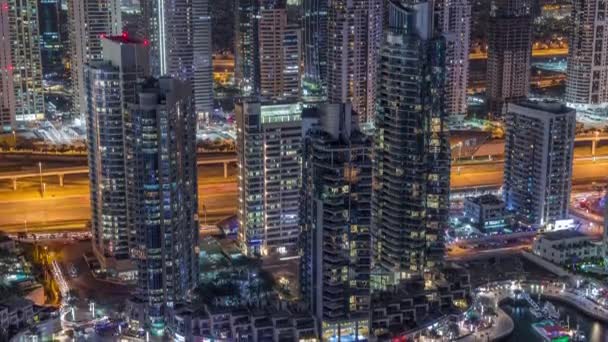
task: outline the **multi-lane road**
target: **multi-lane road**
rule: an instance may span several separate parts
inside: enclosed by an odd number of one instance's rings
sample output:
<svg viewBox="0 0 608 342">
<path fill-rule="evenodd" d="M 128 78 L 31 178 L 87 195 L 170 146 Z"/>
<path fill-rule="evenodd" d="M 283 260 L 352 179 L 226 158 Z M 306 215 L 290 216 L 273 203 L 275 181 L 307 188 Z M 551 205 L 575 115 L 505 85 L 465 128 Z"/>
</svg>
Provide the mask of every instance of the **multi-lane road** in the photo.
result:
<svg viewBox="0 0 608 342">
<path fill-rule="evenodd" d="M 35 231 L 59 231 L 71 229 L 83 229 L 90 215 L 87 175 L 72 175 L 65 178 L 64 187 L 60 187 L 56 177 L 43 178 L 42 182 L 46 183 L 44 197 L 40 193 L 40 180 L 36 178 L 19 181 L 19 188 L 14 192 L 9 182 L 0 182 L 0 229 L 8 232 Z M 199 210 L 202 224 L 204 220 L 203 205 L 205 205 L 208 223 L 212 224 L 236 212 L 237 192 L 234 164 L 230 166 L 228 179 L 223 178 L 223 165 L 206 165 L 199 167 Z M 452 187 L 454 191 L 479 187 L 498 187 L 502 184 L 503 161 L 487 161 L 473 164 L 457 164 L 452 166 Z M 580 184 L 608 180 L 608 159 L 599 159 L 595 161 L 589 159 L 575 160 L 573 183 Z"/>
<path fill-rule="evenodd" d="M 44 197 L 40 193 L 40 179 L 32 179 L 20 181 L 18 191 L 12 191 L 9 184 L 0 184 L 0 230 L 13 233 L 26 231 L 31 232 L 76 230 L 85 228 L 85 224 L 90 217 L 89 187 L 86 175 L 73 175 L 65 179 L 64 187 L 60 187 L 55 177 L 43 178 L 43 183 L 47 183 Z M 236 181 L 234 175 L 234 166 L 230 167 L 228 179 L 223 178 L 223 165 L 215 165 L 199 167 L 199 208 L 202 224 L 205 217 L 202 209 L 204 204 L 208 223 L 214 223 L 235 213 L 236 209 Z"/>
</svg>

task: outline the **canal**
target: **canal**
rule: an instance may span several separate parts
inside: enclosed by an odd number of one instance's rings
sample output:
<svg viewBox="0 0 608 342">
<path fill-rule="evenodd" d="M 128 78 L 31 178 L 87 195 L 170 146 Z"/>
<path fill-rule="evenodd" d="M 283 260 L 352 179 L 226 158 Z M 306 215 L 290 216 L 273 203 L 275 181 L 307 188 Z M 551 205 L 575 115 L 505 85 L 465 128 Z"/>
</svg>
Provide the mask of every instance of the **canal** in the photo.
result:
<svg viewBox="0 0 608 342">
<path fill-rule="evenodd" d="M 549 301 L 559 310 L 562 323 L 565 327 L 567 318 L 569 316 L 570 328 L 576 328 L 578 323 L 579 329 L 583 331 L 587 341 L 594 342 L 601 342 L 608 341 L 608 326 L 581 313 L 574 308 L 555 301 Z M 544 341 L 533 329 L 531 325 L 538 321 L 530 312 L 526 303 L 522 302 L 507 302 L 500 307 L 510 315 L 514 322 L 514 332 L 504 341 L 513 342 L 520 342 L 524 341 L 529 342 Z M 541 300 L 541 308 L 544 304 L 546 300 Z"/>
</svg>

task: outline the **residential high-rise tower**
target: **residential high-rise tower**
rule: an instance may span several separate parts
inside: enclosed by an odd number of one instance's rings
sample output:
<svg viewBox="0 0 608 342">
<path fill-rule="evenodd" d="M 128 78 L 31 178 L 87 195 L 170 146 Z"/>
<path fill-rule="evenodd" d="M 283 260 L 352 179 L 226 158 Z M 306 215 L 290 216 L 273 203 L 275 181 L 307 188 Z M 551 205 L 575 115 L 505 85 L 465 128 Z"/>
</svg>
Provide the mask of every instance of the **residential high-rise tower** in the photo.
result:
<svg viewBox="0 0 608 342">
<path fill-rule="evenodd" d="M 128 103 L 133 103 L 136 99 L 138 81 L 148 75 L 149 68 L 148 59 L 148 48 L 140 41 L 121 36 L 106 36 L 101 43 L 104 60 L 90 63 L 84 70 L 87 135 L 89 166 L 91 221 L 93 248 L 104 268 L 111 268 L 114 261 L 129 258 L 129 245 L 130 233 L 128 227 L 124 140 L 124 114 Z"/>
<path fill-rule="evenodd" d="M 40 49 L 40 41 L 37 0 L 9 0 L 0 3 L 0 48 L 0 76 L 2 77 L 0 91 L 0 115 L 1 125 L 7 128 L 13 127 L 18 122 L 26 122 L 44 119 L 44 100 L 42 82 L 42 69 Z"/>
<path fill-rule="evenodd" d="M 373 118 L 375 110 L 376 73 L 377 57 L 382 30 L 382 2 L 377 0 L 333 0 L 328 2 L 327 19 L 328 24 L 327 33 L 327 97 L 328 103 L 351 103 L 361 122 L 367 122 Z"/>
<path fill-rule="evenodd" d="M 122 27 L 120 7 L 120 1 L 116 0 L 81 0 L 79 1 L 69 1 L 70 38 L 71 58 L 72 104 L 74 114 L 86 114 L 86 88 L 84 71 L 86 64 L 103 59 L 102 50 L 102 38 L 106 36 L 114 36 L 122 34 Z"/>
<path fill-rule="evenodd" d="M 370 305 L 371 235 L 370 231 L 372 179 L 371 139 L 359 131 L 353 119 L 350 104 L 330 104 L 319 107 L 319 124 L 307 134 L 303 162 L 301 259 L 301 274 L 300 281 L 303 300 L 315 317 L 322 340 L 331 341 L 367 339 L 369 335 Z"/>
<path fill-rule="evenodd" d="M 322 99 L 327 96 L 327 55 L 328 51 L 327 40 L 328 25 L 327 18 L 327 12 L 328 0 L 302 0 L 303 12 L 302 25 L 303 45 L 303 61 L 302 94 L 304 100 L 309 98 L 315 100 Z"/>
<path fill-rule="evenodd" d="M 141 86 L 135 102 L 129 105 L 125 115 L 125 147 L 128 213 L 129 224 L 134 234 L 133 245 L 133 257 L 137 265 L 138 279 L 135 291 L 135 299 L 141 306 L 145 322 L 153 333 L 161 333 L 164 329 L 168 310 L 186 299 L 187 294 L 196 286 L 198 277 L 198 217 L 196 149 L 196 117 L 190 85 L 175 79 L 162 78 L 150 80 Z"/>
<path fill-rule="evenodd" d="M 238 202 L 239 240 L 244 251 L 249 255 L 294 254 L 297 249 L 297 243 L 299 232 L 299 210 L 301 175 L 300 155 L 302 138 L 301 133 L 301 121 L 302 105 L 298 103 L 261 103 L 256 100 L 243 99 L 236 107 L 237 141 L 236 145 L 238 170 Z"/>
<path fill-rule="evenodd" d="M 265 99 L 298 99 L 300 95 L 300 32 L 298 25 L 288 24 L 286 7 L 267 7 L 261 8 L 258 22 L 259 61 L 260 79 L 260 96 Z"/>
<path fill-rule="evenodd" d="M 445 102 L 446 111 L 449 115 L 452 122 L 458 122 L 463 120 L 467 110 L 467 93 L 469 61 L 469 56 L 471 16 L 471 5 L 469 0 L 442 0 L 435 3 L 436 18 L 437 22 L 435 24 L 437 28 L 443 35 L 446 43 L 445 54 L 446 79 Z"/>
<path fill-rule="evenodd" d="M 518 104 L 508 104 L 506 117 L 505 160 L 503 195 L 508 209 L 513 211 L 519 223 L 528 226 L 552 224 L 556 220 L 567 218 L 571 187 L 572 168 L 576 121 L 576 114 L 574 110 L 556 102 L 543 102 L 525 101 Z"/>
<path fill-rule="evenodd" d="M 380 286 L 392 285 L 408 279 L 429 279 L 440 270 L 444 256 L 444 232 L 448 225 L 449 203 L 450 166 L 447 118 L 444 101 L 446 71 L 444 66 L 445 50 L 444 40 L 432 31 L 432 6 L 428 1 L 413 4 L 396 0 L 389 2 L 389 28 L 380 51 L 378 71 L 377 110 L 375 122 L 376 130 L 374 148 L 373 217 L 372 230 L 374 254 L 374 272 L 380 275 Z"/>
<path fill-rule="evenodd" d="M 503 115 L 505 103 L 523 100 L 527 97 L 530 86 L 530 76 L 532 40 L 532 18 L 530 6 L 527 0 L 494 0 L 491 5 L 488 33 L 488 51 L 486 85 L 486 91 L 490 112 L 496 116 Z"/>
<path fill-rule="evenodd" d="M 213 91 L 212 87 L 211 42 L 211 24 L 209 0 L 149 0 L 144 7 L 144 17 L 148 19 L 147 27 L 151 48 L 151 73 L 155 76 L 168 76 L 190 82 L 193 87 L 195 107 L 201 118 L 208 116 L 213 107 L 212 98 Z"/>
<path fill-rule="evenodd" d="M 572 29 L 569 44 L 569 50 L 565 100 L 568 105 L 577 108 L 605 107 L 608 103 L 608 52 L 606 48 L 608 44 L 608 19 L 605 14 L 604 3 L 600 1 L 584 1 L 579 0 L 573 1 L 572 16 Z"/>
</svg>

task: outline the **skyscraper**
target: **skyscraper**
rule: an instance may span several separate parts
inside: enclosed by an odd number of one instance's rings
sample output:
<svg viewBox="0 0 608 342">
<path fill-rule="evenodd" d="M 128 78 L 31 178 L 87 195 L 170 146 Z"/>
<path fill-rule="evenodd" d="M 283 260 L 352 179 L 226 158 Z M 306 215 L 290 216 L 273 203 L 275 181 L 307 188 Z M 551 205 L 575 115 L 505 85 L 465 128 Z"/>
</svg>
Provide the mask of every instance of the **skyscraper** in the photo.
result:
<svg viewBox="0 0 608 342">
<path fill-rule="evenodd" d="M 287 10 L 283 7 L 265 7 L 260 10 L 258 25 L 259 43 L 260 95 L 266 99 L 298 99 L 300 94 L 300 31 L 298 26 L 287 24 Z"/>
<path fill-rule="evenodd" d="M 576 120 L 576 111 L 556 102 L 543 102 L 525 101 L 518 104 L 508 104 L 506 117 L 505 160 L 503 195 L 508 209 L 513 211 L 519 223 L 527 226 L 551 224 L 556 220 L 567 218 L 571 187 L 572 167 Z"/>
<path fill-rule="evenodd" d="M 63 70 L 63 63 L 62 58 L 64 54 L 64 42 L 69 41 L 64 36 L 68 32 L 63 28 L 67 26 L 63 24 L 67 19 L 66 13 L 62 9 L 61 0 L 38 0 L 40 33 L 41 39 L 41 57 L 43 69 L 45 75 L 55 73 L 61 74 Z"/>
<path fill-rule="evenodd" d="M 301 151 L 301 121 L 302 105 L 298 103 L 261 103 L 255 100 L 245 99 L 236 105 L 237 142 L 236 146 L 238 170 L 238 202 L 239 240 L 244 251 L 249 255 L 292 254 L 296 251 L 299 232 L 299 210 L 301 175 L 300 155 Z"/>
<path fill-rule="evenodd" d="M 193 47 L 194 59 L 193 64 L 194 73 L 192 83 L 194 94 L 195 109 L 199 118 L 208 118 L 213 110 L 213 94 L 212 43 L 212 35 L 211 14 L 210 5 L 208 0 L 199 0 L 192 3 L 193 21 Z"/>
<path fill-rule="evenodd" d="M 42 84 L 42 70 L 40 50 L 40 37 L 39 33 L 37 0 L 8 0 L 0 4 L 0 35 L 3 39 L 0 45 L 0 76 L 2 76 L 0 92 L 1 96 L 0 101 L 0 117 L 2 126 L 7 127 L 13 126 L 17 122 L 24 122 L 44 119 L 44 100 Z"/>
<path fill-rule="evenodd" d="M 468 81 L 469 55 L 471 16 L 471 5 L 469 0 L 444 0 L 435 2 L 435 7 L 437 23 L 435 23 L 438 29 L 444 36 L 446 43 L 445 55 L 446 78 L 445 103 L 446 111 L 449 115 L 452 122 L 462 120 L 466 114 L 467 110 L 467 87 Z"/>
<path fill-rule="evenodd" d="M 136 102 L 137 81 L 149 74 L 148 50 L 144 43 L 123 36 L 106 36 L 101 43 L 104 60 L 90 63 L 84 70 L 85 87 L 86 91 L 87 135 L 89 166 L 92 239 L 94 250 L 104 267 L 111 268 L 115 259 L 127 259 L 129 255 L 129 237 L 126 194 L 124 139 L 124 125 L 123 118 L 127 103 Z"/>
<path fill-rule="evenodd" d="M 302 0 L 303 14 L 302 22 L 303 30 L 303 62 L 304 60 L 302 83 L 302 94 L 304 99 L 322 99 L 327 96 L 327 38 L 327 12 L 328 0 Z"/>
<path fill-rule="evenodd" d="M 597 1 L 584 1 L 579 0 L 573 1 L 572 16 L 572 29 L 569 44 L 569 50 L 565 100 L 568 105 L 577 108 L 590 108 L 605 105 L 608 101 L 608 61 L 606 57 L 606 47 L 608 43 L 608 33 L 606 29 L 608 21 L 604 13 L 603 2 Z"/>
<path fill-rule="evenodd" d="M 349 104 L 331 104 L 320 107 L 319 124 L 306 137 L 303 165 L 302 208 L 302 228 L 301 287 L 303 299 L 316 319 L 323 341 L 332 341 L 366 339 L 369 335 L 370 304 L 371 237 L 370 232 L 372 179 L 371 140 L 359 131 L 351 115 L 352 111 Z"/>
<path fill-rule="evenodd" d="M 196 285 L 198 273 L 198 217 L 196 149 L 196 118 L 190 85 L 168 77 L 143 83 L 134 104 L 129 104 L 125 117 L 126 150 L 128 214 L 129 224 L 134 234 L 133 255 L 138 267 L 138 279 L 134 297 L 142 304 L 145 319 L 153 333 L 164 331 L 166 310 L 185 300 L 187 294 Z"/>
<path fill-rule="evenodd" d="M 102 59 L 102 38 L 108 36 L 121 35 L 122 28 L 120 6 L 120 0 L 82 0 L 78 1 L 69 1 L 70 38 L 71 58 L 71 71 L 73 104 L 73 110 L 74 114 L 84 114 L 86 111 L 86 90 L 84 70 L 88 63 Z"/>
<path fill-rule="evenodd" d="M 13 68 L 11 54 L 11 43 L 9 11 L 9 5 L 6 1 L 0 4 L 0 129 L 5 130 L 9 130 L 13 128 L 15 124 L 14 111 L 14 106 L 13 77 L 12 78 Z"/>
<path fill-rule="evenodd" d="M 259 4 L 259 0 L 236 0 L 235 11 L 235 77 L 237 86 L 243 96 L 259 95 L 260 82 L 259 59 L 258 27 L 259 13 L 260 8 Z"/>
<path fill-rule="evenodd" d="M 193 86 L 195 106 L 201 117 L 208 115 L 212 108 L 212 95 L 211 38 L 211 24 L 209 4 L 209 0 L 150 0 L 144 7 L 144 17 L 148 18 L 148 26 L 147 30 L 151 44 L 151 71 L 154 76 L 168 76 L 190 82 Z"/>
<path fill-rule="evenodd" d="M 444 255 L 444 232 L 448 224 L 450 167 L 447 116 L 444 106 L 445 76 L 444 58 L 445 48 L 444 40 L 432 32 L 432 5 L 425 1 L 414 4 L 394 0 L 389 2 L 389 26 L 380 53 L 378 72 L 378 102 L 375 123 L 374 163 L 373 216 L 372 230 L 374 253 L 374 272 L 381 274 L 381 286 L 395 284 L 400 281 L 435 274 L 442 264 Z"/>
<path fill-rule="evenodd" d="M 381 37 L 382 21 L 382 10 L 381 1 L 375 0 L 333 0 L 328 3 L 327 60 L 328 103 L 344 103 L 351 102 L 361 122 L 367 122 L 373 118 L 375 109 L 376 65 L 377 54 Z"/>
<path fill-rule="evenodd" d="M 525 100 L 530 87 L 530 63 L 532 43 L 532 19 L 530 5 L 527 0 L 494 0 L 491 6 L 488 33 L 488 51 L 486 85 L 486 91 L 490 112 L 496 115 L 501 115 L 507 102 Z"/>
</svg>

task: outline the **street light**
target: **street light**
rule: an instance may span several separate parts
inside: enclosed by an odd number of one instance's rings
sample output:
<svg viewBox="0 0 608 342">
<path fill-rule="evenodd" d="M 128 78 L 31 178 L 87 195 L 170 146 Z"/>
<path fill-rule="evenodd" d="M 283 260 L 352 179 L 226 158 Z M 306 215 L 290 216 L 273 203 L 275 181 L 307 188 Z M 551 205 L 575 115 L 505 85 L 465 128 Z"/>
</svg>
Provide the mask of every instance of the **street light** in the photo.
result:
<svg viewBox="0 0 608 342">
<path fill-rule="evenodd" d="M 40 162 L 38 163 L 39 169 L 39 173 L 40 187 L 41 195 L 43 198 L 44 194 L 44 191 L 42 181 L 42 163 Z"/>
</svg>

